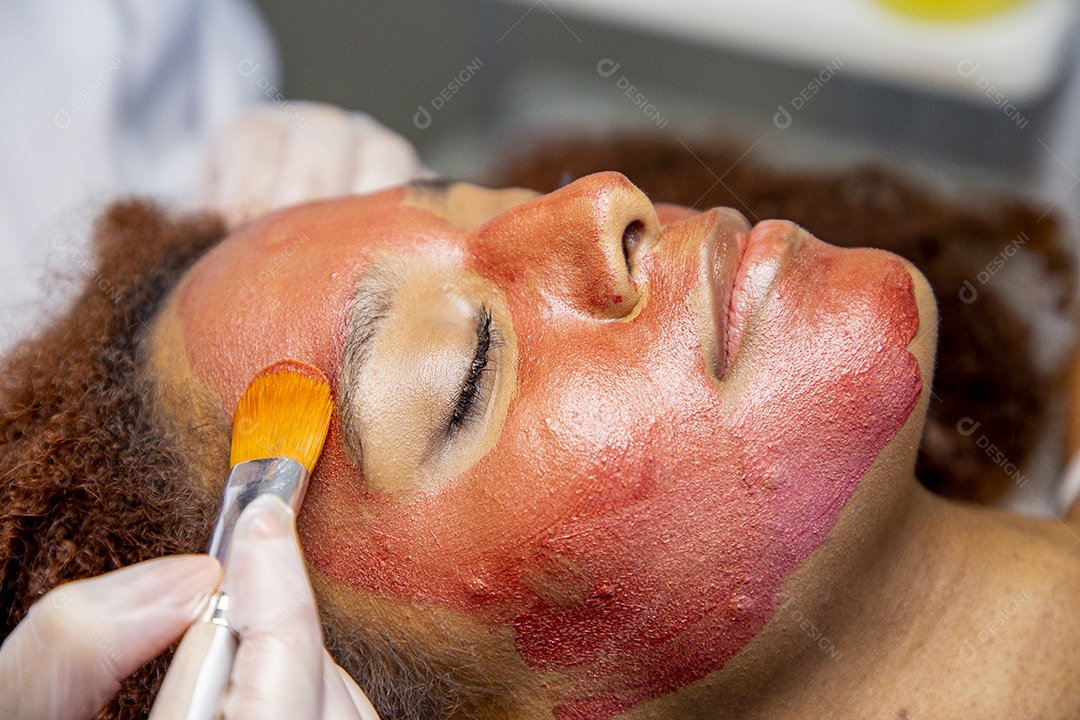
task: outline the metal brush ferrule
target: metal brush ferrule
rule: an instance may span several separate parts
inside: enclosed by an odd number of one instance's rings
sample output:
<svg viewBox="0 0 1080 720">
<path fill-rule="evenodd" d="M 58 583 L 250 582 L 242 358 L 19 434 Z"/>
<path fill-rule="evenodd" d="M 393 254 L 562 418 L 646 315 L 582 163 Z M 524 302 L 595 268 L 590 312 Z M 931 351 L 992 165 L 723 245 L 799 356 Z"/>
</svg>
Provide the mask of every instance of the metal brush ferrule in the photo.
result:
<svg viewBox="0 0 1080 720">
<path fill-rule="evenodd" d="M 213 624 L 232 629 L 228 621 L 229 594 L 223 589 L 219 589 L 213 596 L 199 617 L 198 622 Z"/>
<path fill-rule="evenodd" d="M 298 511 L 306 490 L 309 473 L 301 463 L 287 458 L 266 458 L 239 463 L 232 468 L 224 490 L 222 505 L 216 521 L 213 535 L 207 553 L 225 565 L 234 528 L 240 515 L 250 502 L 261 495 L 273 494 L 285 501 L 294 512 Z"/>
</svg>

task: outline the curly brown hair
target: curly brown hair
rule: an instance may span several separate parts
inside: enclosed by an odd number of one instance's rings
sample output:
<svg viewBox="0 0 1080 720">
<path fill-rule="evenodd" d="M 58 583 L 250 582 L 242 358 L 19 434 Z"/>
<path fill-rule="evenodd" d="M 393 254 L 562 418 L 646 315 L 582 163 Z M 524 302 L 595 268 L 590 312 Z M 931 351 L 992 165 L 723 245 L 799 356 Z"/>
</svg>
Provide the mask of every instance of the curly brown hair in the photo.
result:
<svg viewBox="0 0 1080 720">
<path fill-rule="evenodd" d="M 38 598 L 60 583 L 103 573 L 146 559 L 168 554 L 203 551 L 216 500 L 201 493 L 187 475 L 185 461 L 152 418 L 153 390 L 141 371 L 141 340 L 163 297 L 192 262 L 226 234 L 221 221 L 206 216 L 173 223 L 153 208 L 132 202 L 114 206 L 100 219 L 93 249 L 95 260 L 81 265 L 86 274 L 84 288 L 69 312 L 35 338 L 18 345 L 4 361 L 0 397 L 0 635 L 6 637 Z M 166 660 L 160 659 L 134 675 L 100 715 L 104 718 L 132 717 L 149 707 L 148 699 L 161 678 Z"/>
<path fill-rule="evenodd" d="M 915 472 L 924 485 L 945 496 L 987 502 L 999 499 L 1018 479 L 977 444 L 981 436 L 991 438 L 1015 466 L 1023 467 L 1046 429 L 1052 392 L 1061 381 L 1062 368 L 1049 372 L 1033 361 L 1031 331 L 990 283 L 978 290 L 978 303 L 964 302 L 960 292 L 1001 248 L 1023 237 L 1023 251 L 1037 258 L 1048 284 L 1059 289 L 1058 310 L 1065 314 L 1073 296 L 1073 257 L 1063 248 L 1056 219 L 1023 202 L 1007 198 L 985 198 L 976 206 L 961 206 L 882 168 L 864 167 L 828 172 L 790 171 L 763 164 L 723 140 L 686 145 L 673 139 L 634 135 L 599 138 L 568 136 L 542 140 L 506 160 L 493 184 L 525 186 L 545 193 L 573 178 L 604 170 L 621 171 L 653 200 L 697 207 L 731 206 L 751 219 L 780 218 L 791 220 L 833 245 L 879 247 L 905 257 L 924 273 L 935 292 L 940 313 L 938 361 L 923 443 Z M 978 434 L 958 432 L 958 423 L 968 417 L 980 423 Z"/>
</svg>

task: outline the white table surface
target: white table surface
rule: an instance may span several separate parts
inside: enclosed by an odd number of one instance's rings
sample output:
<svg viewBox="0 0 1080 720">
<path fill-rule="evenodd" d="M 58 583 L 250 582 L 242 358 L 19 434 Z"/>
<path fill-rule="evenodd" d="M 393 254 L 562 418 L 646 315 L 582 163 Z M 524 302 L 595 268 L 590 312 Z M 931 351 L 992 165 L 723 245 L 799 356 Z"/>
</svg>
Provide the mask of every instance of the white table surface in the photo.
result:
<svg viewBox="0 0 1080 720">
<path fill-rule="evenodd" d="M 504 0 L 536 12 L 541 4 L 556 15 L 582 15 L 615 24 L 729 47 L 822 70 L 839 59 L 845 70 L 914 87 L 1001 105 L 1007 102 L 1022 104 L 1038 99 L 1054 84 L 1065 58 L 1068 41 L 1073 37 L 1080 3 L 1070 0 L 1032 0 L 986 19 L 963 23 L 933 22 L 900 15 L 875 0 Z M 998 93 L 994 98 L 987 94 L 991 85 Z"/>
</svg>

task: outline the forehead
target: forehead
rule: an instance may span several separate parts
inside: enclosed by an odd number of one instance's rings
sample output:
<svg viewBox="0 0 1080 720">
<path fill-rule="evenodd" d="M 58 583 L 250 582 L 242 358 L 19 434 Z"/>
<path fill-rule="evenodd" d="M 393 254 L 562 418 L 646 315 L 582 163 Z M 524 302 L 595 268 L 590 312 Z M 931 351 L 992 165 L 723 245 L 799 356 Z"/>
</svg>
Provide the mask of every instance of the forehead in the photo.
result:
<svg viewBox="0 0 1080 720">
<path fill-rule="evenodd" d="M 495 216 L 539 195 L 522 189 L 492 190 L 462 183 L 442 184 L 421 183 L 374 194 L 306 204 L 277 213 L 239 229 L 204 257 L 185 278 L 178 291 L 177 308 L 183 325 L 188 359 L 204 381 L 218 390 L 224 407 L 231 410 L 244 388 L 244 381 L 277 357 L 289 357 L 318 366 L 331 377 L 337 374 L 351 299 L 358 281 L 377 251 L 461 257 L 471 249 L 475 230 Z"/>
<path fill-rule="evenodd" d="M 405 187 L 402 199 L 403 204 L 425 209 L 461 229 L 475 230 L 494 217 L 524 202 L 537 198 L 541 195 L 534 191 L 521 188 L 494 190 L 466 183 L 418 182 Z"/>
<path fill-rule="evenodd" d="M 290 263 L 309 262 L 317 255 L 326 263 L 344 260 L 346 255 L 364 258 L 379 249 L 402 250 L 440 240 L 446 245 L 459 245 L 489 220 L 525 202 L 541 197 L 537 192 L 521 188 L 491 189 L 470 184 L 435 181 L 421 181 L 372 195 L 347 197 L 309 203 L 280 211 L 243 227 L 236 231 L 208 256 L 199 266 L 232 267 L 241 257 L 261 260 L 267 264 L 258 269 L 258 280 L 263 282 L 289 274 Z"/>
</svg>

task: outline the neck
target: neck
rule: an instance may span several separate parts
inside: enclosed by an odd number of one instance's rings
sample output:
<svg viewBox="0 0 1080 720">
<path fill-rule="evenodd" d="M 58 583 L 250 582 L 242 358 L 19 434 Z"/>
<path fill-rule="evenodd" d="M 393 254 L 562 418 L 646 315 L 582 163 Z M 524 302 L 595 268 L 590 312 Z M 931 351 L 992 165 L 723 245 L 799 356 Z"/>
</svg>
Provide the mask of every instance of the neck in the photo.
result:
<svg viewBox="0 0 1080 720">
<path fill-rule="evenodd" d="M 917 488 L 895 522 L 881 532 L 864 534 L 863 562 L 848 572 L 832 575 L 828 587 L 815 586 L 799 576 L 786 583 L 769 626 L 721 671 L 676 693 L 638 707 L 631 718 L 757 718 L 854 717 L 1063 716 L 1061 702 L 1075 693 L 1069 673 L 1080 654 L 1080 622 L 1070 608 L 1080 590 L 1080 563 L 1074 530 L 1056 521 L 1026 519 L 946 501 Z M 830 556 L 853 550 L 843 539 L 839 551 L 822 545 L 826 557 L 808 560 L 818 574 Z"/>
<path fill-rule="evenodd" d="M 836 660 L 819 656 L 799 690 L 801 707 L 835 708 L 831 715 L 914 717 L 1000 716 L 1005 717 L 1074 717 L 1076 709 L 1054 704 L 1075 697 L 1075 685 L 1066 668 L 1074 668 L 1080 645 L 1080 623 L 1073 608 L 1080 588 L 1080 575 L 1074 530 L 1057 521 L 1023 518 L 995 510 L 951 502 L 918 489 L 894 540 L 858 583 L 841 592 L 833 641 L 842 655 Z"/>
<path fill-rule="evenodd" d="M 720 671 L 671 695 L 641 705 L 630 716 L 636 718 L 684 718 L 805 717 L 807 709 L 827 699 L 860 697 L 867 678 L 866 668 L 885 649 L 899 642 L 919 645 L 917 635 L 927 630 L 921 619 L 938 616 L 956 590 L 950 576 L 956 564 L 954 544 L 935 541 L 945 519 L 941 501 L 918 488 L 913 477 L 909 483 L 891 483 L 892 492 L 857 493 L 836 525 L 850 527 L 854 518 L 875 517 L 880 521 L 856 525 L 854 531 L 831 534 L 828 540 L 786 580 L 776 599 L 775 612 L 767 627 Z M 880 714 L 880 707 L 872 705 L 866 713 L 839 713 L 854 716 Z"/>
</svg>

